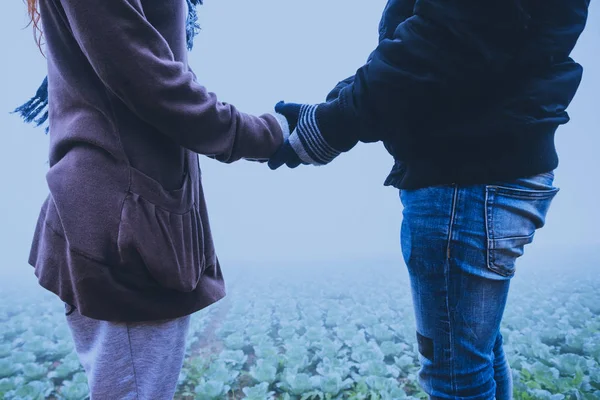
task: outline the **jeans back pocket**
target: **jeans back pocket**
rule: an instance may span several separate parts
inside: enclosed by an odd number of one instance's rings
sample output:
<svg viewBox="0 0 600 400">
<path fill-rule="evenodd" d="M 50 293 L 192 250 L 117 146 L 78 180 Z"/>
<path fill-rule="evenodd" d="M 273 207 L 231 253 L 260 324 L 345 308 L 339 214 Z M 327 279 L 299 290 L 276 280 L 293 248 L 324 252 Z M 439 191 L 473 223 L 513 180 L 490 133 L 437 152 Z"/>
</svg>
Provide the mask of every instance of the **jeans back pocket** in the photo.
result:
<svg viewBox="0 0 600 400">
<path fill-rule="evenodd" d="M 515 181 L 505 185 L 486 185 L 486 206 L 487 263 L 490 270 L 502 276 L 510 278 L 515 274 L 515 262 L 524 252 L 524 247 L 532 242 L 536 231 L 544 226 L 547 213 L 553 199 L 560 190 L 552 185 L 552 177 L 548 174 L 542 174 L 535 177 Z"/>
</svg>

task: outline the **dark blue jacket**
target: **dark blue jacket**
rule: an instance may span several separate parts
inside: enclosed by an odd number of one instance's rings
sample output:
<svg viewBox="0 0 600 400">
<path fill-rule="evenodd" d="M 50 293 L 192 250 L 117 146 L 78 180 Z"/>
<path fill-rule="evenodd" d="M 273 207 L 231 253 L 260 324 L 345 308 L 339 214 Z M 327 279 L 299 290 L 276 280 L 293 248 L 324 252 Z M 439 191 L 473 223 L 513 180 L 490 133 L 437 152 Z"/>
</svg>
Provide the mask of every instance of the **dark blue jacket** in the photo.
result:
<svg viewBox="0 0 600 400">
<path fill-rule="evenodd" d="M 329 96 L 327 105 L 321 108 L 321 121 L 332 125 L 323 128 L 337 132 L 331 145 L 341 150 L 348 150 L 358 142 L 382 141 L 397 161 L 385 184 L 400 188 L 413 188 L 452 183 L 483 183 L 520 177 L 550 171 L 557 167 L 558 159 L 554 145 L 554 134 L 558 126 L 569 121 L 566 109 L 576 92 L 582 78 L 582 67 L 569 57 L 586 23 L 589 0 L 389 0 L 381 20 L 379 45 L 356 75 L 339 83 Z"/>
</svg>

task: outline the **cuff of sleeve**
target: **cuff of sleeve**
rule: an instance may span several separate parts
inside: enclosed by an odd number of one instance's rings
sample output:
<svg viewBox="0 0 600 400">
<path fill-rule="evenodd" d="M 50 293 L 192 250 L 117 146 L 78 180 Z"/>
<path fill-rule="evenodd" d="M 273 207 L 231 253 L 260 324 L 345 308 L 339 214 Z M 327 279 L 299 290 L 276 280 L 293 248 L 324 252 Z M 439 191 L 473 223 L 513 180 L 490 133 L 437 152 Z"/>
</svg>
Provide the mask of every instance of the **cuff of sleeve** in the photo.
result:
<svg viewBox="0 0 600 400">
<path fill-rule="evenodd" d="M 330 146 L 341 152 L 346 152 L 353 148 L 359 141 L 359 137 L 360 121 L 354 117 L 352 111 L 348 108 L 344 106 L 344 91 L 348 88 L 344 88 L 336 99 L 327 103 L 323 103 L 319 105 L 316 111 L 316 116 L 322 135 Z"/>
<path fill-rule="evenodd" d="M 286 117 L 281 114 L 274 112 L 270 113 L 271 117 L 272 116 L 276 119 L 280 126 L 283 134 L 283 142 L 284 142 L 289 138 L 290 134 L 290 129 L 289 124 Z"/>
<path fill-rule="evenodd" d="M 316 117 L 318 106 L 314 105 L 303 105 L 300 111 L 300 118 L 296 130 L 298 140 L 310 158 L 315 161 L 313 164 L 321 165 L 328 164 L 342 152 L 331 146 L 327 139 L 323 135 Z"/>
</svg>

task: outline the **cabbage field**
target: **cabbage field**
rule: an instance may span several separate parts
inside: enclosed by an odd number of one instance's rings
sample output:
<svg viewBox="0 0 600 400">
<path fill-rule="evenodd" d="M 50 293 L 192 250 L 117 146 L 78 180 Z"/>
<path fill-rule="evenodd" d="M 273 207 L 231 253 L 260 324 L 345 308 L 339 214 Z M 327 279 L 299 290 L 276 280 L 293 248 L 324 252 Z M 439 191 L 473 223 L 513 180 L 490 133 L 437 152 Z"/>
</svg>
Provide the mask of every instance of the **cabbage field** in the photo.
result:
<svg viewBox="0 0 600 400">
<path fill-rule="evenodd" d="M 225 267 L 229 295 L 225 300 L 193 316 L 185 364 L 180 377 L 176 399 L 248 399 L 257 400 L 280 399 L 365 399 L 426 399 L 416 382 L 418 364 L 414 320 L 406 271 L 402 263 L 373 262 L 336 266 L 283 266 L 279 268 Z M 549 257 L 547 261 L 525 257 L 513 282 L 502 329 L 515 380 L 515 399 L 600 399 L 600 259 L 568 255 L 564 257 Z M 80 400 L 88 398 L 86 379 L 75 354 L 64 318 L 64 307 L 55 297 L 32 285 L 24 289 L 2 285 L 0 295 L 0 399 L 53 399 Z"/>
</svg>

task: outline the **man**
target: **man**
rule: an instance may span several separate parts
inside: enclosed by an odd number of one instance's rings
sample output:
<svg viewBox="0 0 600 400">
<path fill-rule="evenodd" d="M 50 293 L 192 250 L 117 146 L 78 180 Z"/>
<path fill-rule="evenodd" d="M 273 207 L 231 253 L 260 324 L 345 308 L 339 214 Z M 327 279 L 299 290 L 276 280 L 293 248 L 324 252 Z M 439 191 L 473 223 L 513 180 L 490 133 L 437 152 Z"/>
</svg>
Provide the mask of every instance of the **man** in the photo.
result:
<svg viewBox="0 0 600 400">
<path fill-rule="evenodd" d="M 421 362 L 420 383 L 431 399 L 510 399 L 512 395 L 511 373 L 502 349 L 500 325 L 516 260 L 523 252 L 524 246 L 532 242 L 535 231 L 544 225 L 546 213 L 558 189 L 553 186 L 553 172 L 558 163 L 553 137 L 558 127 L 570 120 L 566 111 L 580 84 L 583 68 L 568 57 L 585 25 L 589 0 L 554 0 L 550 2 L 518 0 L 464 1 L 418 0 L 389 0 L 380 23 L 380 43 L 357 74 L 339 83 L 322 105 L 278 104 L 275 109 L 287 118 L 293 133 L 268 163 L 273 170 L 285 164 L 293 168 L 301 164 L 324 165 L 360 142 L 382 141 L 396 163 L 385 184 L 399 189 L 403 205 L 402 250 L 410 275 L 417 325 L 417 336 Z"/>
</svg>

